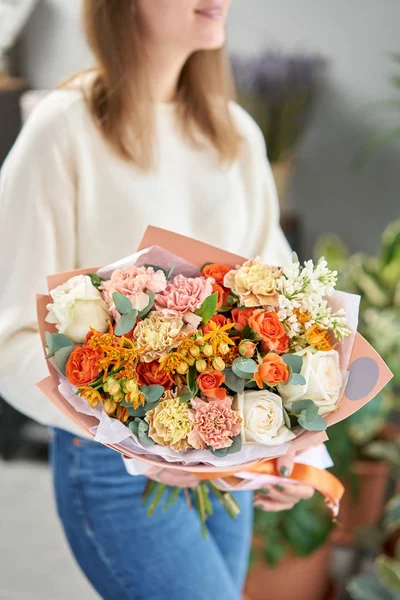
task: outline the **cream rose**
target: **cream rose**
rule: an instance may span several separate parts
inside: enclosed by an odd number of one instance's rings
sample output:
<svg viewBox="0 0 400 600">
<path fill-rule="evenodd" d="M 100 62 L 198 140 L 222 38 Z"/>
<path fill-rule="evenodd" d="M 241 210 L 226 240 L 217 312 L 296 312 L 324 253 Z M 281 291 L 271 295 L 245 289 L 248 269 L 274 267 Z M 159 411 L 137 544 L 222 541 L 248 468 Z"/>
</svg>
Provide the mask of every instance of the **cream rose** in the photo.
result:
<svg viewBox="0 0 400 600">
<path fill-rule="evenodd" d="M 242 439 L 243 443 L 257 442 L 264 445 L 271 446 L 276 446 L 290 441 L 295 438 L 295 434 L 286 427 L 284 419 L 282 400 L 278 395 L 268 391 L 259 390 L 257 391 L 246 391 L 236 396 L 236 407 L 242 417 Z"/>
<path fill-rule="evenodd" d="M 340 397 L 340 393 L 343 382 L 343 378 L 340 366 L 339 355 L 336 350 L 311 352 L 309 348 L 297 353 L 303 356 L 303 362 L 301 374 L 306 380 L 306 385 L 279 384 L 277 389 L 282 398 L 285 408 L 291 409 L 294 402 L 304 399 L 312 399 L 319 408 L 319 414 L 324 415 L 336 410 L 336 405 Z"/>
<path fill-rule="evenodd" d="M 83 275 L 78 275 L 70 279 L 50 292 L 53 302 L 47 305 L 48 314 L 46 318 L 46 322 L 55 324 L 59 332 L 64 334 L 73 341 L 77 343 L 83 343 L 91 327 L 102 333 L 107 331 L 110 318 L 110 314 L 106 305 L 102 299 L 101 294 L 97 288 L 93 285 L 89 276 Z"/>
</svg>

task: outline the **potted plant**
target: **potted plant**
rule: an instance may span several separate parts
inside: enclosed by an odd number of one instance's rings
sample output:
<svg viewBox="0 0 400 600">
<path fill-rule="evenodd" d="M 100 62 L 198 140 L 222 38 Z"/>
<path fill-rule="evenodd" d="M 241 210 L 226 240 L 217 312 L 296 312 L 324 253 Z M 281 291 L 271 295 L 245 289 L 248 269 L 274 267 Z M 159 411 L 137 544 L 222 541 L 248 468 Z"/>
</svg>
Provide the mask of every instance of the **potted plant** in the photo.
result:
<svg viewBox="0 0 400 600">
<path fill-rule="evenodd" d="M 371 573 L 365 573 L 359 574 L 352 578 L 348 584 L 347 588 L 352 600 L 398 600 L 400 596 L 400 495 L 396 495 L 387 505 L 381 528 L 379 531 L 371 532 L 371 537 L 375 545 L 377 541 L 382 544 L 382 549 L 374 563 L 374 571 Z"/>
<path fill-rule="evenodd" d="M 255 509 L 254 535 L 252 559 L 246 586 L 246 597 L 250 600 L 320 600 L 326 600 L 332 597 L 332 584 L 329 571 L 332 547 L 330 537 L 333 527 L 332 516 L 321 495 L 316 493 L 312 499 L 299 502 L 292 510 L 270 513 Z"/>
<path fill-rule="evenodd" d="M 390 224 L 382 236 L 381 246 L 376 256 L 361 254 L 351 255 L 341 240 L 334 236 L 323 236 L 317 244 L 316 254 L 325 256 L 333 268 L 338 268 L 341 280 L 338 288 L 361 295 L 359 331 L 364 335 L 383 357 L 394 374 L 392 382 L 384 391 L 355 415 L 329 429 L 329 440 L 327 445 L 335 464 L 333 471 L 344 480 L 347 490 L 342 502 L 338 528 L 335 537 L 336 541 L 345 544 L 355 542 L 354 533 L 360 527 L 377 525 L 382 513 L 390 470 L 400 469 L 400 455 L 398 449 L 400 434 L 398 426 L 400 410 L 399 395 L 400 381 L 400 220 Z"/>
<path fill-rule="evenodd" d="M 257 121 L 264 135 L 277 186 L 282 212 L 284 212 L 289 178 L 293 169 L 295 152 L 300 139 L 305 129 L 309 115 L 319 89 L 327 63 L 319 56 L 291 55 L 265 51 L 259 56 L 246 58 L 233 56 L 232 61 L 234 77 L 238 92 L 239 101 Z"/>
</svg>

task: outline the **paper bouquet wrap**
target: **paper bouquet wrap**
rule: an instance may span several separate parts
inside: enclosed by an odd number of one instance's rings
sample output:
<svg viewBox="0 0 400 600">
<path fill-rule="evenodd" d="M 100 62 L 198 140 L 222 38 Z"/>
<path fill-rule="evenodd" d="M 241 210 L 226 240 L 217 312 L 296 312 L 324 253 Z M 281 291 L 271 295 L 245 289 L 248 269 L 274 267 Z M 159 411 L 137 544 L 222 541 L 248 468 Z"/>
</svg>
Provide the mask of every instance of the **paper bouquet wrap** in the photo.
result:
<svg viewBox="0 0 400 600">
<path fill-rule="evenodd" d="M 49 295 L 37 295 L 38 321 L 50 375 L 37 385 L 52 403 L 84 434 L 132 459 L 130 471 L 157 479 L 164 468 L 178 476 L 190 473 L 194 482 L 211 482 L 214 492 L 260 488 L 277 478 L 275 459 L 288 453 L 300 453 L 328 440 L 329 427 L 358 411 L 382 389 L 392 376 L 387 366 L 357 330 L 359 297 L 334 290 L 334 276 L 323 260 L 316 267 L 310 262 L 301 267 L 297 261 L 287 268 L 264 265 L 257 259 L 249 260 L 195 240 L 159 228 L 149 227 L 136 253 L 113 264 L 48 276 Z M 307 482 L 324 494 L 336 515 L 343 490 L 341 483 L 327 472 L 306 464 L 296 464 L 289 483 Z"/>
</svg>

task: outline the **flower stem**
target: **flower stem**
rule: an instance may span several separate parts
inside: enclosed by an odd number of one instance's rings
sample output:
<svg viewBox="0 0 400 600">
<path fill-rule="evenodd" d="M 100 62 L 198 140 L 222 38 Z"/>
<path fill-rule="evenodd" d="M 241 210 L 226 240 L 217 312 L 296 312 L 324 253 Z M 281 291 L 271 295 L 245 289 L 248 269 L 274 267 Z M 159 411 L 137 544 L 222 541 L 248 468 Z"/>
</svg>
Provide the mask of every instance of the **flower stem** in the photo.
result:
<svg viewBox="0 0 400 600">
<path fill-rule="evenodd" d="M 210 482 L 207 482 L 210 488 L 222 504 L 227 511 L 231 518 L 235 519 L 240 513 L 240 507 L 239 505 L 231 494 L 227 492 L 223 493 Z"/>
<path fill-rule="evenodd" d="M 147 514 L 151 517 L 154 513 L 167 486 L 164 484 L 158 484 L 157 482 L 157 492 L 155 497 L 153 501 L 150 506 Z"/>
</svg>

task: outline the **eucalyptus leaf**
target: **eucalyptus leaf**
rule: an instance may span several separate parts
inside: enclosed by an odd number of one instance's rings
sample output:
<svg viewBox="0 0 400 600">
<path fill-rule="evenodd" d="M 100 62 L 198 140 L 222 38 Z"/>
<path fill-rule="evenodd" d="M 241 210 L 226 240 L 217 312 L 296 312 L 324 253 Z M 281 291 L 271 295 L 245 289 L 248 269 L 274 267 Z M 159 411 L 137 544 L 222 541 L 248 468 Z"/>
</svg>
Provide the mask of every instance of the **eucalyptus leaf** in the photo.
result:
<svg viewBox="0 0 400 600">
<path fill-rule="evenodd" d="M 218 300 L 218 293 L 215 293 L 205 298 L 200 308 L 194 313 L 198 316 L 201 317 L 203 325 L 207 324 L 210 320 L 216 311 L 217 304 Z"/>
<path fill-rule="evenodd" d="M 135 419 L 135 420 L 130 422 L 128 426 L 129 428 L 135 436 L 139 436 L 138 435 L 139 424 L 141 423 L 141 420 L 139 419 Z"/>
<path fill-rule="evenodd" d="M 138 313 L 139 318 L 144 318 L 151 310 L 153 306 L 155 298 L 155 296 L 154 292 L 148 291 L 147 293 L 149 300 L 148 305 L 143 310 Z"/>
<path fill-rule="evenodd" d="M 141 387 L 141 391 L 144 395 L 147 403 L 154 403 L 158 401 L 164 393 L 165 391 L 164 387 L 160 385 L 155 385 L 147 386 L 145 385 Z"/>
<path fill-rule="evenodd" d="M 303 359 L 301 356 L 294 354 L 286 354 L 282 356 L 282 358 L 286 365 L 290 366 L 294 374 L 300 374 L 302 367 L 303 363 Z"/>
<path fill-rule="evenodd" d="M 128 415 L 141 418 L 139 417 L 144 417 L 146 414 L 145 408 L 141 406 L 140 406 L 136 409 L 135 410 L 132 406 L 132 404 L 128 410 Z"/>
<path fill-rule="evenodd" d="M 289 382 L 290 384 L 295 385 L 306 385 L 306 379 L 301 375 L 297 373 L 293 373 L 292 377 Z"/>
<path fill-rule="evenodd" d="M 229 448 L 225 448 L 217 450 L 211 450 L 212 454 L 217 457 L 224 457 L 228 455 L 236 453 L 240 451 L 242 446 L 242 442 L 241 435 L 239 434 L 233 438 L 233 442 L 231 446 Z"/>
<path fill-rule="evenodd" d="M 115 335 L 122 336 L 128 333 L 132 330 L 135 325 L 137 318 L 138 314 L 138 310 L 131 310 L 128 314 L 124 314 L 118 322 L 115 328 Z"/>
<path fill-rule="evenodd" d="M 155 445 L 155 442 L 150 438 L 148 434 L 149 426 L 145 421 L 141 421 L 139 424 L 138 429 L 138 438 L 141 444 L 145 447 L 149 447 Z"/>
<path fill-rule="evenodd" d="M 316 404 L 311 400 L 309 399 L 303 399 L 301 400 L 295 401 L 292 406 L 292 410 L 294 414 L 299 415 L 304 411 L 307 411 L 311 405 L 312 406 Z"/>
<path fill-rule="evenodd" d="M 243 393 L 245 388 L 246 382 L 245 380 L 239 377 L 230 369 L 226 369 L 222 372 L 225 376 L 225 385 L 232 391 L 238 393 Z"/>
<path fill-rule="evenodd" d="M 65 335 L 60 333 L 52 334 L 48 332 L 45 333 L 46 338 L 46 343 L 49 349 L 50 350 L 55 352 L 64 347 L 74 346 L 74 342 Z"/>
<path fill-rule="evenodd" d="M 292 425 L 291 424 L 290 418 L 285 408 L 283 408 L 283 412 L 284 420 L 285 424 L 288 429 L 291 429 Z"/>
<path fill-rule="evenodd" d="M 63 375 L 65 375 L 65 371 L 66 365 L 71 354 L 74 348 L 73 346 L 68 346 L 61 348 L 55 352 L 54 357 L 55 355 L 55 360 L 58 368 Z"/>
<path fill-rule="evenodd" d="M 112 296 L 114 304 L 115 304 L 117 310 L 121 315 L 125 315 L 130 313 L 133 309 L 132 304 L 129 298 L 118 292 L 114 292 Z"/>
<path fill-rule="evenodd" d="M 310 404 L 305 412 L 305 416 L 308 422 L 312 423 L 318 415 L 319 411 L 318 407 L 315 403 L 311 403 L 313 404 Z"/>
<path fill-rule="evenodd" d="M 307 420 L 305 411 L 303 411 L 302 416 L 298 420 L 300 426 L 309 431 L 325 431 L 327 427 L 326 421 L 318 414 L 311 422 Z"/>
<path fill-rule="evenodd" d="M 252 375 L 257 372 L 258 366 L 256 362 L 250 358 L 240 357 L 235 359 L 232 365 L 232 369 L 235 373 L 237 369 L 244 373 Z"/>
</svg>

